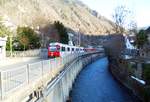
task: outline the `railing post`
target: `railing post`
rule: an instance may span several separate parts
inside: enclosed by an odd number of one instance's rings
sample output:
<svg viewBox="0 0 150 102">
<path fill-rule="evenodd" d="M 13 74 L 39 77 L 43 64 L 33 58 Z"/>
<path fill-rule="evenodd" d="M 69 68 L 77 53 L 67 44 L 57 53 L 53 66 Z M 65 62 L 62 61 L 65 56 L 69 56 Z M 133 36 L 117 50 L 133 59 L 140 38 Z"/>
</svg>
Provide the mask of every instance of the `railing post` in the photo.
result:
<svg viewBox="0 0 150 102">
<path fill-rule="evenodd" d="M 52 73 L 51 68 L 52 70 L 51 65 L 51 60 L 48 60 L 49 68 L 49 73 Z"/>
<path fill-rule="evenodd" d="M 4 73 L 0 72 L 0 83 L 1 95 L 1 101 L 3 99 L 4 95 L 4 88 L 3 85 L 4 87 L 3 82 L 3 74 Z"/>
<path fill-rule="evenodd" d="M 45 62 L 41 61 L 42 65 L 41 72 L 42 70 L 41 76 L 42 74 L 42 79 L 44 74 L 43 72 L 45 71 L 43 71 L 44 63 Z"/>
<path fill-rule="evenodd" d="M 27 64 L 27 84 L 29 84 L 29 64 Z"/>
<path fill-rule="evenodd" d="M 62 57 L 63 67 L 64 65 L 64 57 Z"/>
<path fill-rule="evenodd" d="M 1 101 L 3 97 L 2 96 L 3 96 L 3 92 L 2 81 L 2 72 L 0 72 L 0 85 L 1 95 Z"/>
</svg>

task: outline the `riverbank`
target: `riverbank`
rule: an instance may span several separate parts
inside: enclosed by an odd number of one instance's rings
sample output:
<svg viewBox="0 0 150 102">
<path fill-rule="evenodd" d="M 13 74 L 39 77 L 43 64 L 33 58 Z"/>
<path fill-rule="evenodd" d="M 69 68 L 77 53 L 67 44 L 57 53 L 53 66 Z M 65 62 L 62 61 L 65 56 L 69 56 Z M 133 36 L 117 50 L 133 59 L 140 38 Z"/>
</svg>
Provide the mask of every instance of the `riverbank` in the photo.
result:
<svg viewBox="0 0 150 102">
<path fill-rule="evenodd" d="M 149 90 L 148 92 L 149 88 L 145 83 L 138 81 L 140 80 L 136 80 L 131 76 L 135 76 L 135 72 L 138 72 L 138 68 L 135 69 L 135 68 L 131 66 L 131 63 L 133 63 L 133 60 L 126 60 L 117 58 L 113 59 L 114 58 L 109 58 L 109 70 L 115 79 L 127 88 L 131 94 L 132 95 L 135 97 L 136 97 L 137 101 L 135 102 L 149 102 Z"/>
<path fill-rule="evenodd" d="M 139 98 L 141 97 L 139 97 L 133 92 L 131 87 L 129 87 L 126 83 L 122 82 L 120 78 L 118 76 L 113 69 L 113 68 L 117 68 L 115 67 L 110 66 L 110 63 L 109 65 L 109 71 L 113 77 L 117 82 L 123 86 L 124 86 L 124 88 L 130 95 L 131 96 L 134 98 L 135 102 L 141 102 L 143 101 Z"/>
</svg>

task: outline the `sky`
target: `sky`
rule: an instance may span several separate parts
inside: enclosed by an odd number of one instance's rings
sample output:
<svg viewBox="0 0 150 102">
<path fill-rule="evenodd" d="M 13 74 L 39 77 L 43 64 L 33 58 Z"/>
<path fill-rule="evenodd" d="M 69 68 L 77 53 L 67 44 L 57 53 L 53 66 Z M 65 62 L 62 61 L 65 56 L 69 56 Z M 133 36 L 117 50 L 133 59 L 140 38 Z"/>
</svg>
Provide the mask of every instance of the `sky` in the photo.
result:
<svg viewBox="0 0 150 102">
<path fill-rule="evenodd" d="M 137 23 L 137 25 L 140 29 L 140 27 L 145 27 L 150 26 L 150 0 L 81 0 L 81 1 L 92 9 L 97 11 L 101 14 L 100 15 L 104 16 L 109 19 L 112 20 L 114 19 L 112 17 L 115 7 L 117 7 L 117 5 L 127 5 L 125 6 L 134 12 L 133 15 L 134 19 Z"/>
</svg>

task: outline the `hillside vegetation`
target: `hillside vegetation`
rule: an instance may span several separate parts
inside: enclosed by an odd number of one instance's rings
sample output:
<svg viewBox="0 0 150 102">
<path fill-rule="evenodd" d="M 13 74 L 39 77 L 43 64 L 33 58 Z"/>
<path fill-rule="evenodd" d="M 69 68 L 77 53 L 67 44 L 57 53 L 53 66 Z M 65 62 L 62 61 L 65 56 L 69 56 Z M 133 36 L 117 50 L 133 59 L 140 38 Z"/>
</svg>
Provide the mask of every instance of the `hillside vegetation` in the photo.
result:
<svg viewBox="0 0 150 102">
<path fill-rule="evenodd" d="M 96 35 L 104 34 L 109 33 L 114 33 L 114 25 L 113 23 L 102 16 L 96 16 L 93 14 L 91 9 L 90 9 L 85 5 L 81 2 L 77 0 L 0 0 L 0 14 L 3 18 L 4 22 L 7 22 L 9 26 L 14 27 L 12 28 L 17 28 L 17 26 L 30 26 L 36 28 L 39 26 L 40 27 L 46 25 L 50 23 L 54 23 L 54 21 L 58 21 L 58 20 L 64 24 L 65 26 L 74 30 L 77 31 L 79 30 L 78 28 L 80 28 L 80 31 L 81 32 L 85 34 Z"/>
</svg>

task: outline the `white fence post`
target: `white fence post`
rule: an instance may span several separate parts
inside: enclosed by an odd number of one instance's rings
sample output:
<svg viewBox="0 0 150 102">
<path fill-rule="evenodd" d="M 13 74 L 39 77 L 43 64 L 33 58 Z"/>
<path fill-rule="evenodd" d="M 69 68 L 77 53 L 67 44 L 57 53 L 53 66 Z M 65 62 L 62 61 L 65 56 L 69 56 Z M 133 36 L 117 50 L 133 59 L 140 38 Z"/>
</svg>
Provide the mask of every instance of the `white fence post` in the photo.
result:
<svg viewBox="0 0 150 102">
<path fill-rule="evenodd" d="M 3 75 L 1 71 L 0 74 L 0 87 L 1 95 L 1 99 L 3 99 L 4 92 L 3 83 Z"/>
<path fill-rule="evenodd" d="M 26 68 L 27 78 L 27 84 L 29 84 L 29 64 L 27 64 L 27 70 Z"/>
<path fill-rule="evenodd" d="M 43 68 L 45 66 L 43 64 L 45 63 L 42 61 L 41 60 L 42 66 L 41 71 L 42 79 L 44 74 Z"/>
</svg>

